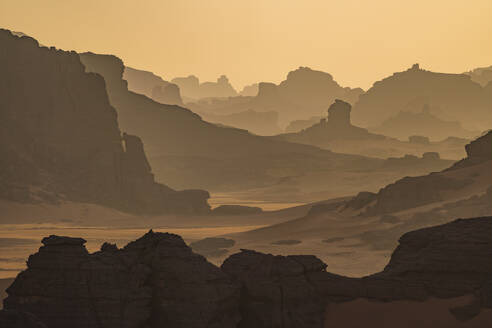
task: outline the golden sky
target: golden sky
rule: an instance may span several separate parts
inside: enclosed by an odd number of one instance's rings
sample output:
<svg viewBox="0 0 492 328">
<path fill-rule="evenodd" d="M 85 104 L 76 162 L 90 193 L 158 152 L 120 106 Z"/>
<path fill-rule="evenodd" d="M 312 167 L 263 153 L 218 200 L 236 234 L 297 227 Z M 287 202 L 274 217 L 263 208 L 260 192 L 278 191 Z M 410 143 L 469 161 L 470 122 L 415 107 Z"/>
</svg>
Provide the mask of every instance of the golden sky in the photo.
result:
<svg viewBox="0 0 492 328">
<path fill-rule="evenodd" d="M 115 54 L 123 59 L 128 66 L 153 71 L 166 79 L 194 74 L 202 80 L 214 80 L 221 74 L 227 74 L 236 88 L 259 81 L 280 82 L 288 72 L 302 65 L 328 72 L 344 86 L 369 88 L 373 82 L 394 72 L 403 70 L 418 62 L 426 69 L 447 72 L 461 72 L 480 66 L 492 66 L 492 0 L 254 0 L 4 0 L 0 0 L 0 27 L 23 32 L 37 38 L 41 43 L 68 50 Z"/>
</svg>

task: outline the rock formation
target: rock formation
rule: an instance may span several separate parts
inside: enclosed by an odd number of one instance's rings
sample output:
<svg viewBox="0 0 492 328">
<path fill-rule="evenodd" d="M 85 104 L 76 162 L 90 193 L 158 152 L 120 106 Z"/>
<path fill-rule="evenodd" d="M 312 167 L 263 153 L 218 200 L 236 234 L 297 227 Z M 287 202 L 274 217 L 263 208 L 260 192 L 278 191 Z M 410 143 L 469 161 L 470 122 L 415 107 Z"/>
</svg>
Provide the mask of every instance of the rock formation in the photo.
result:
<svg viewBox="0 0 492 328">
<path fill-rule="evenodd" d="M 178 235 L 150 232 L 121 249 L 107 245 L 99 252 L 89 254 L 83 245 L 84 239 L 53 236 L 43 239 L 44 246 L 28 259 L 28 268 L 18 276 L 8 291 L 9 295 L 4 304 L 8 311 L 0 312 L 0 323 L 5 322 L 5 314 L 15 318 L 24 317 L 31 321 L 36 317 L 50 328 L 73 327 L 165 327 L 296 328 L 323 328 L 337 313 L 337 304 L 351 304 L 357 300 L 368 300 L 379 304 L 380 315 L 391 309 L 393 304 L 404 301 L 422 305 L 427 310 L 420 315 L 422 323 L 436 322 L 434 327 L 446 328 L 434 320 L 435 300 L 454 299 L 467 296 L 468 302 L 459 306 L 449 305 L 448 310 L 457 326 L 460 321 L 468 321 L 481 316 L 482 309 L 492 309 L 492 217 L 461 219 L 443 225 L 422 229 L 404 234 L 385 269 L 381 272 L 362 278 L 349 278 L 326 272 L 327 265 L 314 256 L 277 256 L 246 250 L 231 256 L 219 268 L 209 263 L 201 256 L 192 253 Z M 352 318 L 337 318 L 338 327 L 353 327 L 344 322 L 353 322 Z"/>
<path fill-rule="evenodd" d="M 478 83 L 483 86 L 485 86 L 492 81 L 492 66 L 487 66 L 489 67 L 482 67 L 476 68 L 468 72 L 463 73 L 469 75 L 473 81 Z"/>
<path fill-rule="evenodd" d="M 471 80 L 470 76 L 462 74 L 449 74 L 432 72 L 422 69 L 417 65 L 403 72 L 398 72 L 374 84 L 365 94 L 361 95 L 358 101 L 354 106 L 353 117 L 356 124 L 367 126 L 376 126 L 402 111 L 420 112 L 425 105 L 429 106 L 437 116 L 450 121 L 458 121 L 466 128 L 473 127 L 473 130 L 477 129 L 482 130 L 489 127 L 492 122 L 492 115 L 490 110 L 492 103 L 488 97 L 485 89 L 479 84 Z"/>
<path fill-rule="evenodd" d="M 204 191 L 189 191 L 177 192 L 168 187 L 155 183 L 143 149 L 143 145 L 138 137 L 125 134 L 122 138 L 118 125 L 116 112 L 109 102 L 103 78 L 96 74 L 87 74 L 76 53 L 40 47 L 34 39 L 27 37 L 18 37 L 5 30 L 0 30 L 0 42 L 2 49 L 0 56 L 0 161 L 0 197 L 16 201 L 57 201 L 61 199 L 95 203 L 137 213 L 188 212 L 208 212 L 209 207 L 207 203 L 208 193 Z"/>
<path fill-rule="evenodd" d="M 420 156 L 427 152 L 440 152 L 443 158 L 459 160 L 464 156 L 463 147 L 469 140 L 450 137 L 441 141 L 431 142 L 428 137 L 420 136 L 411 136 L 405 141 L 384 135 L 371 132 L 367 129 L 352 125 L 351 118 L 352 109 L 350 104 L 338 99 L 329 107 L 327 117 L 319 119 L 317 123 L 312 124 L 308 127 L 303 126 L 311 121 L 304 121 L 292 122 L 300 125 L 295 132 L 281 134 L 273 137 L 283 140 L 311 145 L 341 153 L 347 153 L 381 158 L 400 157 L 407 155 Z M 441 163 L 441 166 L 428 166 L 429 170 L 443 170 L 448 163 Z M 295 129 L 295 126 L 289 127 L 289 129 Z"/>
<path fill-rule="evenodd" d="M 243 86 L 245 87 L 241 90 L 239 94 L 242 96 L 250 97 L 254 97 L 258 95 L 259 88 L 259 84 L 258 83 L 254 83 L 254 84 Z"/>
<path fill-rule="evenodd" d="M 455 163 L 446 169 L 440 172 L 435 172 L 424 176 L 410 177 L 406 177 L 384 187 L 377 194 L 371 193 L 372 197 L 368 197 L 363 193 L 359 194 L 348 203 L 350 208 L 357 209 L 364 209 L 363 212 L 368 215 L 386 214 L 412 208 L 445 200 L 443 194 L 460 190 L 474 182 L 474 177 L 469 175 L 461 175 L 449 176 L 448 173 L 457 173 L 459 170 L 468 168 L 488 162 L 492 160 L 492 131 L 466 145 L 467 158 Z M 400 165 L 402 161 L 418 163 L 431 162 L 439 161 L 439 154 L 433 153 L 425 153 L 421 159 L 415 158 L 390 159 L 386 162 L 386 166 Z M 358 204 L 355 206 L 350 206 L 350 204 Z M 477 189 L 473 193 L 478 194 Z M 481 175 L 477 171 L 476 174 Z"/>
<path fill-rule="evenodd" d="M 242 252 L 231 256 L 221 266 L 222 270 L 235 280 L 241 283 L 242 287 L 240 309 L 242 318 L 238 328 L 267 328 L 272 327 L 295 328 L 324 328 L 324 314 L 327 301 L 315 284 L 311 279 L 314 274 L 325 273 L 326 265 L 314 256 L 274 256 L 270 254 L 264 254 L 248 250 L 242 250 Z"/>
<path fill-rule="evenodd" d="M 480 137 L 468 144 L 465 148 L 469 159 L 486 160 L 492 160 L 492 130 L 486 134 Z"/>
<path fill-rule="evenodd" d="M 233 88 L 228 79 L 225 75 L 219 77 L 216 82 L 206 82 L 200 83 L 199 79 L 195 75 L 191 75 L 187 77 L 180 77 L 174 78 L 171 82 L 179 86 L 182 93 L 183 97 L 189 101 L 192 100 L 199 100 L 203 98 L 214 98 L 233 97 L 238 95 L 235 89 Z"/>
<path fill-rule="evenodd" d="M 235 327 L 239 319 L 237 308 L 239 289 L 220 269 L 209 263 L 202 256 L 194 254 L 179 236 L 165 233 L 150 232 L 121 249 L 106 246 L 99 252 L 89 254 L 84 246 L 85 240 L 78 238 L 51 236 L 43 239 L 39 252 L 29 257 L 26 270 L 19 275 L 8 291 L 9 296 L 4 302 L 5 309 L 13 309 L 25 311 L 35 314 L 50 328 L 83 327 L 97 327 L 101 328 L 120 327 L 136 328 L 144 326 L 151 327 Z"/>
<path fill-rule="evenodd" d="M 123 62 L 115 56 L 86 53 L 79 55 L 88 72 L 97 72 L 104 77 L 110 101 L 118 112 L 118 120 L 122 130 L 141 137 L 145 145 L 149 160 L 157 181 L 164 181 L 171 186 L 183 188 L 189 186 L 211 190 L 236 190 L 275 185 L 286 176 L 303 176 L 332 169 L 336 163 L 343 162 L 346 164 L 336 166 L 348 168 L 354 165 L 365 167 L 379 160 L 337 154 L 311 146 L 292 143 L 253 135 L 244 130 L 228 127 L 223 127 L 203 121 L 200 116 L 183 107 L 160 104 L 144 96 L 128 91 L 126 83 L 122 78 L 124 67 Z"/>
<path fill-rule="evenodd" d="M 279 113 L 280 126 L 286 126 L 290 121 L 305 119 L 312 116 L 319 116 L 325 111 L 327 107 L 337 99 L 341 99 L 350 103 L 355 103 L 359 97 L 364 91 L 359 88 L 354 89 L 341 87 L 333 78 L 330 74 L 324 72 L 313 70 L 307 67 L 301 67 L 288 73 L 287 78 L 278 85 L 273 83 L 263 82 L 258 83 L 256 94 L 243 95 L 236 97 L 231 97 L 220 102 L 196 102 L 187 104 L 192 110 L 203 112 L 229 114 L 249 110 L 253 110 L 258 112 L 269 111 L 274 111 Z M 270 132 L 271 135 L 276 132 Z"/>
<path fill-rule="evenodd" d="M 179 88 L 176 84 L 169 84 L 165 86 L 156 85 L 152 88 L 151 98 L 157 102 L 165 104 L 178 105 L 182 104 Z"/>
<path fill-rule="evenodd" d="M 183 104 L 181 97 L 180 90 L 177 85 L 164 80 L 151 72 L 139 70 L 129 67 L 125 67 L 123 75 L 123 79 L 128 82 L 128 89 L 132 91 L 146 96 L 162 104 L 179 105 Z"/>
<path fill-rule="evenodd" d="M 280 135 L 279 138 L 294 142 L 313 144 L 319 146 L 326 145 L 326 143 L 335 140 L 344 140 L 359 139 L 364 141 L 368 141 L 368 139 L 376 141 L 386 139 L 386 136 L 369 133 L 367 129 L 357 127 L 351 124 L 351 104 L 337 98 L 334 103 L 329 106 L 327 119 L 323 118 L 316 124 L 299 132 Z"/>
</svg>

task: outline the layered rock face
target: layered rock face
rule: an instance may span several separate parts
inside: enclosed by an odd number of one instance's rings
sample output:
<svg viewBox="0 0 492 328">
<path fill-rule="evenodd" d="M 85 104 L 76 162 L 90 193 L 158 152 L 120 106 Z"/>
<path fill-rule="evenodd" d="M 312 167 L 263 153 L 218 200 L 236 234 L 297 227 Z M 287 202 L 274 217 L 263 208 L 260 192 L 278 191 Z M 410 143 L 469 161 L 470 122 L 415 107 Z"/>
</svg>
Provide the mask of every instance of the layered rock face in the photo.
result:
<svg viewBox="0 0 492 328">
<path fill-rule="evenodd" d="M 362 299 L 379 302 L 380 316 L 396 302 L 404 301 L 423 304 L 427 309 L 421 320 L 423 324 L 433 322 L 430 299 L 452 299 L 468 296 L 468 303 L 458 306 L 450 305 L 448 310 L 454 317 L 453 322 L 465 321 L 481 316 L 482 309 L 492 309 L 492 217 L 471 219 L 462 219 L 442 225 L 410 232 L 403 235 L 387 266 L 382 272 L 362 278 L 348 278 L 326 272 L 326 265 L 314 256 L 277 256 L 245 250 L 228 258 L 219 269 L 200 256 L 192 253 L 178 235 L 151 232 L 120 250 L 114 245 L 104 244 L 100 251 L 90 255 L 83 245 L 85 241 L 79 238 L 51 236 L 43 240 L 44 246 L 28 259 L 28 269 L 20 274 L 8 290 L 9 295 L 4 304 L 7 310 L 33 313 L 49 328 L 80 327 L 168 327 L 313 328 L 324 327 L 336 310 L 327 311 L 333 304 L 348 303 Z M 338 320 L 340 327 L 354 327 Z"/>
<path fill-rule="evenodd" d="M 85 239 L 51 236 L 42 240 L 44 246 L 27 260 L 28 269 L 20 274 L 8 290 L 9 297 L 4 301 L 5 308 L 25 311 L 35 314 L 50 328 L 81 327 L 171 327 L 234 327 L 239 319 L 236 305 L 238 301 L 239 293 L 238 287 L 218 268 L 206 261 L 202 256 L 194 254 L 178 235 L 150 232 L 121 249 L 105 243 L 100 251 L 90 255 L 84 247 Z"/>
<path fill-rule="evenodd" d="M 118 125 L 116 112 L 109 102 L 103 78 L 96 74 L 87 74 L 76 53 L 40 47 L 34 39 L 27 37 L 17 37 L 5 30 L 0 30 L 0 43 L 3 50 L 0 54 L 0 165 L 0 197 L 16 201 L 55 201 L 62 198 L 77 201 L 92 202 L 133 212 L 147 213 L 208 211 L 207 199 L 208 193 L 201 191 L 176 192 L 168 187 L 155 183 L 149 166 L 141 164 L 147 162 L 141 141 L 138 137 L 126 135 L 122 138 Z"/>
</svg>

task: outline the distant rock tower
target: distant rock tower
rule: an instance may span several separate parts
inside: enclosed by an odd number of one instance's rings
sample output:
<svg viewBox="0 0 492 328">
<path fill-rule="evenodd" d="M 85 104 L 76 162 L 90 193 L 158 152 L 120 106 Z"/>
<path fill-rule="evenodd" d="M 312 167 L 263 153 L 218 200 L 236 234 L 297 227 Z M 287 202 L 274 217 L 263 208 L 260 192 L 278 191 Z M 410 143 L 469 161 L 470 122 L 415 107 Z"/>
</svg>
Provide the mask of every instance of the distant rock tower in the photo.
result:
<svg viewBox="0 0 492 328">
<path fill-rule="evenodd" d="M 329 107 L 328 112 L 328 125 L 345 126 L 351 126 L 350 112 L 351 114 L 351 105 L 343 100 L 336 99 L 334 103 Z"/>
</svg>

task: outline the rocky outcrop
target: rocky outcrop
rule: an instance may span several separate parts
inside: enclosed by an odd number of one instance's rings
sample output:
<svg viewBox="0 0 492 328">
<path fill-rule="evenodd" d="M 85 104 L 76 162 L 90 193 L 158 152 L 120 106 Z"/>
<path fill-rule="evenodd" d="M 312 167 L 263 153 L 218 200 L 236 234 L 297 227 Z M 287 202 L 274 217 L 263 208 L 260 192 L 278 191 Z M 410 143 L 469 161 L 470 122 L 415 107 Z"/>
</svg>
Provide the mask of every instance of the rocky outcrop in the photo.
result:
<svg viewBox="0 0 492 328">
<path fill-rule="evenodd" d="M 325 273 L 326 265 L 314 256 L 276 256 L 269 254 L 264 254 L 248 250 L 242 250 L 242 252 L 231 256 L 221 266 L 222 270 L 235 280 L 241 283 L 242 287 L 240 309 L 242 319 L 238 326 L 240 328 L 249 328 L 253 327 L 260 328 L 278 327 L 287 328 L 322 328 L 324 321 L 323 316 L 327 302 L 325 298 L 310 278 L 317 273 Z"/>
<path fill-rule="evenodd" d="M 410 232 L 401 237 L 400 244 L 393 254 L 389 263 L 383 271 L 377 274 L 362 278 L 348 278 L 325 272 L 326 265 L 314 256 L 273 256 L 245 250 L 238 254 L 233 255 L 224 262 L 222 269 L 242 284 L 240 309 L 243 319 L 238 327 L 323 327 L 326 317 L 332 312 L 325 312 L 329 304 L 350 302 L 360 298 L 383 303 L 382 311 L 394 301 L 425 302 L 432 298 L 450 299 L 466 295 L 472 295 L 471 303 L 461 307 L 448 308 L 457 321 L 466 321 L 480 314 L 481 308 L 492 308 L 492 267 L 488 260 L 492 254 L 492 218 L 483 218 L 459 220 L 443 225 Z"/>
<path fill-rule="evenodd" d="M 155 183 L 143 149 L 142 143 L 138 137 L 119 133 L 116 110 L 109 103 L 104 80 L 100 75 L 86 73 L 77 53 L 39 47 L 34 39 L 27 37 L 18 37 L 5 30 L 0 30 L 0 43 L 3 50 L 0 54 L 0 170 L 0 197 L 16 201 L 58 201 L 62 199 L 95 203 L 137 213 L 194 212 L 208 212 L 209 208 L 207 204 L 208 193 L 204 191 L 193 191 L 177 192 L 168 187 Z"/>
<path fill-rule="evenodd" d="M 380 311 L 390 310 L 395 302 L 422 303 L 427 309 L 422 319 L 432 322 L 432 317 L 427 318 L 432 307 L 431 299 L 454 299 L 466 296 L 469 302 L 458 306 L 450 305 L 448 309 L 456 322 L 469 320 L 481 315 L 482 309 L 492 309 L 492 217 L 461 219 L 443 225 L 417 230 L 403 235 L 388 264 L 382 272 L 362 278 L 349 278 L 326 272 L 327 265 L 314 256 L 277 256 L 246 250 L 228 257 L 219 269 L 191 251 L 177 235 L 150 232 L 121 249 L 106 243 L 99 252 L 89 254 L 83 245 L 84 239 L 53 236 L 43 239 L 44 246 L 28 259 L 28 268 L 18 276 L 8 291 L 9 296 L 5 301 L 5 308 L 9 311 L 30 312 L 51 328 L 66 327 L 173 327 L 304 328 L 321 328 L 337 311 L 333 305 L 364 299 L 380 303 Z"/>
<path fill-rule="evenodd" d="M 254 97 L 258 95 L 259 89 L 259 85 L 258 83 L 254 83 L 254 84 L 244 86 L 242 90 L 238 93 L 242 96 L 249 97 Z"/>
<path fill-rule="evenodd" d="M 174 78 L 171 82 L 178 85 L 184 97 L 189 100 L 199 100 L 203 98 L 211 98 L 232 97 L 237 96 L 237 91 L 233 88 L 228 79 L 225 75 L 219 77 L 216 82 L 206 82 L 200 83 L 199 78 L 193 75 L 186 77 L 180 77 Z"/>
<path fill-rule="evenodd" d="M 486 160 L 492 160 L 492 131 L 489 131 L 488 133 L 482 136 L 465 146 L 466 152 L 469 159 Z"/>
<path fill-rule="evenodd" d="M 250 134 L 245 130 L 221 126 L 204 121 L 200 116 L 185 108 L 157 103 L 145 96 L 129 91 L 122 77 L 124 66 L 122 60 L 114 56 L 86 53 L 79 55 L 88 72 L 96 72 L 102 75 L 105 79 L 110 102 L 118 110 L 118 120 L 122 130 L 141 137 L 145 145 L 149 160 L 157 181 L 163 181 L 174 187 L 184 188 L 188 186 L 210 190 L 236 190 L 277 185 L 282 182 L 285 177 L 310 175 L 317 171 L 322 174 L 334 167 L 350 167 L 357 166 L 366 168 L 379 160 L 335 154 L 329 151 L 306 145 L 296 144 Z"/>
<path fill-rule="evenodd" d="M 179 87 L 176 85 L 170 83 L 164 86 L 157 85 L 152 88 L 151 98 L 157 102 L 165 104 L 178 105 L 182 104 Z"/>
<path fill-rule="evenodd" d="M 487 161 L 492 160 L 492 131 L 489 132 L 474 140 L 465 146 L 467 157 L 460 161 L 454 164 L 449 170 L 453 170 L 471 166 L 482 163 Z"/>
<path fill-rule="evenodd" d="M 128 82 L 128 89 L 132 91 L 146 96 L 162 104 L 179 105 L 183 104 L 179 88 L 177 85 L 164 80 L 160 77 L 151 72 L 136 69 L 129 67 L 125 67 L 122 78 Z"/>
<path fill-rule="evenodd" d="M 333 103 L 328 110 L 328 123 L 335 126 L 347 127 L 351 125 L 350 112 L 351 114 L 351 105 L 348 103 L 338 99 Z"/>
<path fill-rule="evenodd" d="M 383 188 L 373 197 L 371 197 L 369 202 L 363 205 L 370 205 L 365 210 L 365 215 L 374 215 L 390 213 L 420 206 L 436 202 L 443 200 L 441 194 L 446 191 L 453 190 L 458 190 L 468 185 L 471 181 L 467 179 L 458 179 L 447 177 L 437 173 L 434 173 L 427 176 L 413 177 L 406 177 L 395 182 Z"/>
<path fill-rule="evenodd" d="M 239 289 L 220 269 L 209 263 L 202 256 L 194 254 L 178 235 L 150 232 L 121 249 L 105 245 L 100 252 L 89 254 L 84 246 L 85 240 L 78 238 L 51 236 L 43 239 L 39 252 L 29 257 L 26 270 L 19 275 L 8 291 L 9 296 L 4 302 L 5 308 L 29 312 L 38 316 L 49 328 L 82 327 L 97 327 L 101 328 L 118 327 L 199 327 L 235 327 L 239 319 L 237 308 Z"/>
<path fill-rule="evenodd" d="M 443 118 L 449 118 L 453 121 L 459 121 L 464 127 L 473 126 L 482 129 L 488 128 L 492 121 L 492 116 L 490 112 L 491 103 L 484 88 L 479 84 L 471 80 L 470 76 L 462 74 L 449 74 L 433 72 L 422 69 L 417 64 L 405 71 L 396 73 L 374 84 L 365 94 L 361 95 L 358 101 L 354 106 L 353 116 L 355 123 L 367 126 L 376 126 L 402 111 L 420 112 L 425 105 L 431 107 L 434 114 Z"/>
<path fill-rule="evenodd" d="M 339 85 L 330 74 L 320 71 L 313 70 L 307 67 L 300 67 L 297 69 L 289 72 L 285 80 L 278 84 L 263 82 L 259 82 L 254 93 L 249 93 L 236 97 L 231 97 L 220 102 L 212 101 L 205 103 L 196 102 L 187 104 L 195 111 L 229 114 L 249 110 L 253 110 L 257 112 L 274 111 L 279 113 L 280 124 L 286 126 L 290 121 L 304 119 L 308 117 L 321 115 L 326 109 L 331 104 L 337 99 L 341 99 L 352 104 L 356 102 L 358 98 L 364 91 L 359 88 L 353 89 Z M 195 88 L 197 81 L 188 76 L 187 81 L 191 87 L 193 81 Z M 173 80 L 183 90 L 184 86 L 178 80 Z M 276 133 L 273 129 L 269 134 Z"/>
<path fill-rule="evenodd" d="M 470 76 L 472 80 L 478 83 L 483 86 L 485 86 L 492 81 L 492 66 L 487 66 L 489 67 L 480 67 L 464 73 L 465 74 Z"/>
<path fill-rule="evenodd" d="M 293 142 L 297 142 L 306 144 L 310 144 L 323 147 L 329 142 L 337 140 L 361 140 L 365 142 L 368 141 L 383 141 L 387 138 L 385 136 L 369 133 L 367 129 L 358 127 L 351 124 L 351 105 L 343 100 L 337 99 L 328 109 L 328 117 L 320 119 L 319 123 L 315 124 L 310 127 L 296 133 L 283 134 L 278 136 L 279 138 Z"/>
</svg>

